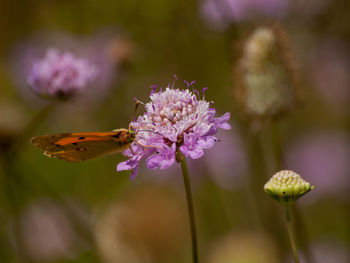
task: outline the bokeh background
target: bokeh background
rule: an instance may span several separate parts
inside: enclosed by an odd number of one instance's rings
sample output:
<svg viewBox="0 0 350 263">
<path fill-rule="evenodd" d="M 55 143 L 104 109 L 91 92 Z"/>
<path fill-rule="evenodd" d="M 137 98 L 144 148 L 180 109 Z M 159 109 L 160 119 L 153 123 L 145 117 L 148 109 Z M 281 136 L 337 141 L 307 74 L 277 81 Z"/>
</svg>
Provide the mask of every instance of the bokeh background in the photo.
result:
<svg viewBox="0 0 350 263">
<path fill-rule="evenodd" d="M 350 73 L 350 2 L 346 0 L 198 0 L 194 1 L 78 0 L 26 0 L 20 1 L 0 0 L 0 133 L 2 162 L 0 173 L 0 262 L 143 262 L 191 262 L 189 225 L 181 172 L 179 165 L 160 171 L 141 170 L 137 178 L 131 182 L 128 172 L 116 172 L 116 164 L 125 158 L 120 154 L 80 163 L 69 163 L 47 157 L 29 143 L 30 136 L 77 131 L 105 131 L 128 126 L 135 105 L 134 96 L 147 103 L 151 85 L 159 84 L 162 88 L 173 81 L 173 73 L 178 76 L 177 87 L 184 88 L 183 80 L 196 80 L 197 89 L 207 86 L 206 98 L 215 102 L 218 113 L 231 112 L 232 130 L 219 133 L 220 141 L 200 159 L 189 163 L 198 231 L 201 262 L 239 263 L 292 262 L 283 219 L 283 208 L 263 193 L 263 184 L 280 168 L 292 169 L 317 188 L 301 199 L 293 213 L 298 246 L 304 262 L 350 262 L 349 158 L 350 154 Z M 300 92 L 298 105 L 282 118 L 263 126 L 256 136 L 247 134 L 247 127 L 251 124 L 235 101 L 233 94 L 237 84 L 234 71 L 247 35 L 259 26 L 276 23 L 287 33 L 300 80 L 297 88 Z M 53 109 L 45 111 L 48 103 L 34 94 L 26 80 L 33 58 L 42 56 L 49 47 L 72 52 L 95 61 L 101 73 L 92 87 L 92 95 L 57 104 Z M 16 142 L 16 155 L 7 155 L 11 142 Z M 280 159 L 274 158 L 277 145 Z"/>
</svg>

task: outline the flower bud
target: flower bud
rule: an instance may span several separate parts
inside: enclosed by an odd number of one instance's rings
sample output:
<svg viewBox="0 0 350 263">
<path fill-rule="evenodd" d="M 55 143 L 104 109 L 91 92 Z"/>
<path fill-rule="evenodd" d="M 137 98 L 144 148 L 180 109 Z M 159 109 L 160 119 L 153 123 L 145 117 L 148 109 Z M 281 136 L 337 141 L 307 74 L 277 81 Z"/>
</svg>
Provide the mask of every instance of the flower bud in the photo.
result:
<svg viewBox="0 0 350 263">
<path fill-rule="evenodd" d="M 264 187 L 264 191 L 275 200 L 284 204 L 292 204 L 302 196 L 316 187 L 311 185 L 309 183 L 302 179 L 300 175 L 292 171 L 286 170 L 282 170 L 277 173 L 266 183 Z"/>
</svg>

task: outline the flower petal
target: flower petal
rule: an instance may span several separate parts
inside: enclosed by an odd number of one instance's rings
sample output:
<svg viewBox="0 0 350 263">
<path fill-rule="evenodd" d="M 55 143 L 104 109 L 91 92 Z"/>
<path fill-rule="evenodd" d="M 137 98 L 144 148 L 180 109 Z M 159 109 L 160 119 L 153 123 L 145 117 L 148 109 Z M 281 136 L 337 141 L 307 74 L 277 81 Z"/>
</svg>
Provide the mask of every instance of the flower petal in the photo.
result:
<svg viewBox="0 0 350 263">
<path fill-rule="evenodd" d="M 189 150 L 187 146 L 183 145 L 181 147 L 180 145 L 180 150 L 182 154 L 183 152 L 183 155 L 187 157 L 189 153 Z"/>
<path fill-rule="evenodd" d="M 199 139 L 197 143 L 200 148 L 204 149 L 208 149 L 214 146 L 214 144 L 216 140 L 216 138 L 212 136 L 207 136 L 209 137 L 206 137 Z"/>
<path fill-rule="evenodd" d="M 163 170 L 163 169 L 167 169 L 168 168 L 174 163 L 175 159 L 174 156 L 173 158 L 167 159 L 163 158 L 161 161 L 160 166 L 159 168 Z"/>
<path fill-rule="evenodd" d="M 162 160 L 162 159 L 161 155 L 157 154 L 150 156 L 146 161 L 146 165 L 148 169 L 154 170 L 160 167 Z"/>
<path fill-rule="evenodd" d="M 130 170 L 134 168 L 132 167 L 128 164 L 128 161 L 124 161 L 126 162 L 122 162 L 117 165 L 117 171 L 119 171 Z"/>
<path fill-rule="evenodd" d="M 226 122 L 230 119 L 230 113 L 228 112 L 226 113 L 220 117 L 219 118 L 215 118 L 214 120 L 217 127 L 223 129 L 227 130 L 231 129 L 231 125 Z"/>
<path fill-rule="evenodd" d="M 133 180 L 137 177 L 139 168 L 139 165 L 137 165 L 132 171 L 130 175 L 130 179 Z"/>
<path fill-rule="evenodd" d="M 201 158 L 204 154 L 204 151 L 202 149 L 198 148 L 195 149 L 191 151 L 190 150 L 189 156 L 193 159 L 197 159 Z"/>
</svg>

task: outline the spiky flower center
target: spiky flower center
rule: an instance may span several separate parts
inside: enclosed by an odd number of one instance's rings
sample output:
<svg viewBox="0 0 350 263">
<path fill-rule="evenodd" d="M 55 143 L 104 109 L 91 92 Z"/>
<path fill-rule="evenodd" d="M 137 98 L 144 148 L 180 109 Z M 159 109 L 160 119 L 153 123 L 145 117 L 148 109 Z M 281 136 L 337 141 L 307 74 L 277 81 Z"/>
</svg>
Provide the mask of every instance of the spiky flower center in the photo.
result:
<svg viewBox="0 0 350 263">
<path fill-rule="evenodd" d="M 150 105 L 152 109 L 149 113 L 150 117 L 153 121 L 158 123 L 163 126 L 169 123 L 173 124 L 184 119 L 188 117 L 197 110 L 198 102 L 189 98 L 191 96 L 187 90 L 185 91 L 179 91 L 180 95 L 184 95 L 186 96 L 176 96 L 176 94 L 173 96 L 162 98 L 153 97 L 154 101 L 153 104 L 151 101 Z M 182 101 L 177 98 L 182 97 Z M 167 90 L 168 93 L 174 93 Z"/>
<path fill-rule="evenodd" d="M 203 100 L 201 100 L 195 95 L 187 89 L 186 90 L 172 89 L 168 88 L 163 92 L 155 93 L 151 95 L 151 102 L 147 103 L 146 106 L 147 113 L 144 117 L 144 121 L 146 126 L 155 128 L 155 130 L 161 133 L 164 132 L 166 137 L 166 131 L 170 130 L 178 136 L 193 131 L 193 128 L 199 123 L 204 123 L 209 124 L 209 118 L 208 114 L 209 108 L 209 103 Z"/>
</svg>

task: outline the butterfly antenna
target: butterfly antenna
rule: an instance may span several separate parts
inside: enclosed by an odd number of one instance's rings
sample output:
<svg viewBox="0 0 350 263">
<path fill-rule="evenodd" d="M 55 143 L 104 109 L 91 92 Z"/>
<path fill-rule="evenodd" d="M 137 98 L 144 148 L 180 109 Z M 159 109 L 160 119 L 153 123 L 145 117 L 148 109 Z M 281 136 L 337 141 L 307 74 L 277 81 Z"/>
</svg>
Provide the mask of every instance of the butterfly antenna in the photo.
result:
<svg viewBox="0 0 350 263">
<path fill-rule="evenodd" d="M 146 131 L 151 132 L 164 137 L 163 135 L 158 132 L 151 130 L 144 129 L 140 129 L 136 131 L 138 132 L 137 133 L 140 131 Z"/>
<path fill-rule="evenodd" d="M 139 104 L 143 104 L 144 106 L 144 103 L 143 103 L 136 98 L 134 98 L 136 102 L 135 105 L 134 109 L 130 122 L 129 127 L 129 131 L 131 128 L 131 124 L 135 119 L 135 115 L 137 111 Z"/>
</svg>

